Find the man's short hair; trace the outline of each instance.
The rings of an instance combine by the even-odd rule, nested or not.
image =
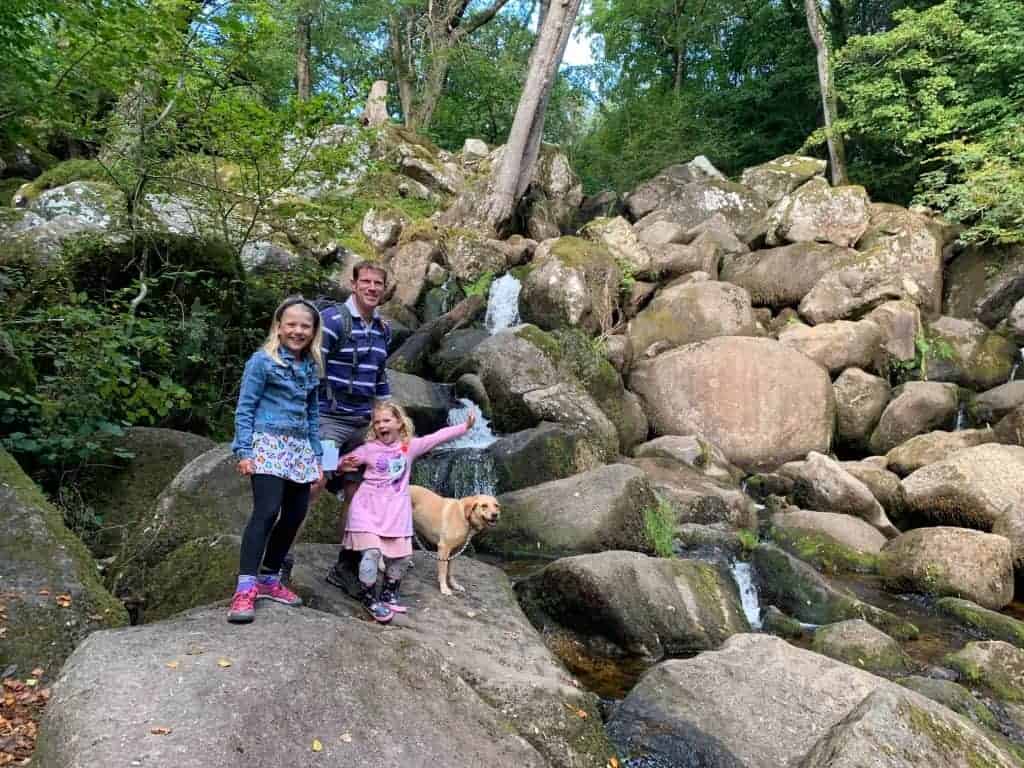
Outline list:
[[[381,263],[368,260],[362,260],[354,265],[352,275],[353,282],[358,281],[361,273],[365,270],[370,270],[380,273],[383,277],[384,283],[387,284],[388,273],[386,269]]]

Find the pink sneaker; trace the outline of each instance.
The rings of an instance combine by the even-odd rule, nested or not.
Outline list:
[[[268,599],[291,606],[301,606],[302,602],[301,598],[278,581],[269,584],[261,583],[257,583],[257,594],[256,599]]]
[[[227,620],[232,623],[249,623],[254,620],[255,612],[255,602],[257,598],[258,591],[256,587],[250,589],[237,591],[234,595],[229,610]]]

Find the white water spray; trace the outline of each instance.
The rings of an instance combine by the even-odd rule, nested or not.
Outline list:
[[[743,610],[751,629],[760,630],[762,625],[759,596],[752,578],[752,572],[750,563],[735,560],[730,569],[739,590]]]
[[[519,324],[518,301],[522,283],[509,272],[492,282],[489,292],[485,321],[486,327],[492,334]]]

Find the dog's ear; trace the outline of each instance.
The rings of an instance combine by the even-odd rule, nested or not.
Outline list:
[[[462,511],[466,521],[471,523],[472,513],[477,503],[477,496],[471,496],[459,500],[462,507]]]

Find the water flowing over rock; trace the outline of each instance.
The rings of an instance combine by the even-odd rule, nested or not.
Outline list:
[[[886,545],[880,557],[880,571],[886,586],[894,591],[919,592],[932,595],[964,597],[985,607],[998,610],[1006,606],[1014,598],[1013,559],[1010,541],[1002,536],[969,529],[939,526],[912,530],[901,534]]]
[[[489,332],[493,334],[518,324],[519,320],[518,302],[522,286],[519,280],[509,272],[493,281],[489,290],[488,303],[485,318],[485,324]]]
[[[806,357],[767,338],[721,337],[680,347],[638,364],[630,375],[630,389],[639,394],[656,435],[700,435],[718,445],[731,462],[747,470],[766,469],[806,455],[811,450],[827,451],[831,440],[836,405],[827,371]]]

